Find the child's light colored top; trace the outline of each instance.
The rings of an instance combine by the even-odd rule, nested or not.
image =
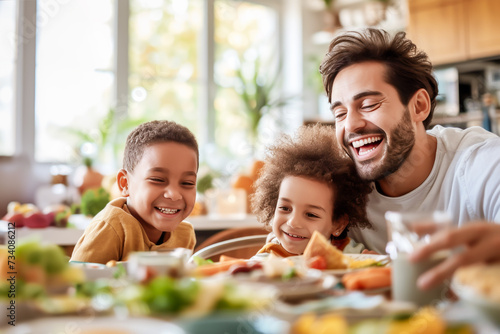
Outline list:
[[[73,251],[70,261],[92,262],[104,264],[111,260],[122,261],[127,260],[129,253],[139,251],[153,251],[163,249],[181,247],[193,250],[196,243],[195,233],[192,225],[187,222],[181,222],[171,234],[166,241],[159,245],[157,245],[149,239],[142,225],[130,212],[126,204],[127,198],[118,198],[108,203],[105,208],[94,217],[82,236],[77,243]]]

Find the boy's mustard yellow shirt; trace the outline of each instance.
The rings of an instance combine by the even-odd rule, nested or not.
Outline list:
[[[126,261],[129,253],[137,251],[151,251],[163,249],[181,247],[193,250],[196,243],[195,233],[192,225],[187,222],[181,222],[174,231],[170,232],[170,237],[164,243],[157,245],[149,240],[141,224],[130,212],[126,204],[127,198],[117,198],[109,203],[105,208],[94,217],[82,236],[77,243],[73,251],[70,261],[76,261],[100,263],[104,264],[111,260],[122,261]]]

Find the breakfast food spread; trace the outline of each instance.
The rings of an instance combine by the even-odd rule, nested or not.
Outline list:
[[[303,254],[306,261],[313,258],[317,256],[323,257],[326,261],[326,269],[346,269],[348,266],[347,260],[344,257],[343,253],[330,243],[322,234],[315,230]]]

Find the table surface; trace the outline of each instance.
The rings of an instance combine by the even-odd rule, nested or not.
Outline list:
[[[107,328],[112,324],[114,330],[120,329],[132,333],[142,333],[145,326],[151,331],[152,329],[165,330],[165,325],[176,323],[183,320],[172,316],[165,319],[154,317],[140,317],[120,318],[118,314],[116,316],[110,315],[100,316],[92,315],[85,313],[82,317],[71,314],[67,316],[49,316],[38,313],[27,313],[24,309],[25,314],[17,319],[16,324],[32,329],[22,333],[35,333],[35,327],[37,333],[53,333],[55,328],[68,324],[97,325],[97,327],[90,326],[86,329]],[[270,309],[266,308],[264,312],[257,310],[230,316],[233,322],[226,324],[234,327],[234,321],[258,320],[262,316],[270,317],[289,325],[283,327],[284,331],[279,332],[284,334],[291,333],[289,329],[301,314],[309,313],[318,315],[328,313],[342,315],[350,324],[369,319],[379,319],[388,314],[387,310],[396,310],[391,301],[386,299],[385,306],[371,309],[362,305],[350,309],[348,302],[344,307],[336,308],[309,309],[305,304],[299,303],[289,304],[290,310],[279,306],[284,302],[279,302]],[[500,334],[500,328],[496,326],[475,309],[461,302],[450,302],[446,301],[437,307],[441,310],[441,315],[448,323],[467,323],[472,325],[475,334]],[[224,324],[211,321],[199,323],[205,327],[203,333],[213,333],[214,326],[224,326]],[[21,333],[1,320],[0,325],[0,332],[12,334],[17,334]],[[124,326],[132,326],[129,328],[117,327],[117,319]],[[187,319],[183,321],[199,322],[198,319]],[[369,299],[377,298],[377,296],[366,296],[369,305]],[[273,330],[265,333],[275,333]],[[45,331],[50,327],[52,331]],[[308,302],[314,303],[315,299]],[[222,317],[227,321],[228,317]],[[174,330],[168,333],[176,333]],[[234,333],[230,330],[226,332]]]
[[[463,321],[475,324],[476,333],[481,334],[500,333],[499,329],[495,328],[483,315],[472,309],[467,305],[457,302],[451,302],[446,308],[443,314],[445,319],[453,321]],[[79,237],[77,233],[82,233],[82,229],[70,228],[52,228],[42,229],[33,229],[23,228],[16,230],[19,237],[26,235],[34,235],[38,234],[45,241],[50,241],[46,238],[52,238],[57,239],[61,242],[69,242],[69,236],[73,233]],[[208,227],[215,228],[233,227],[234,224],[255,224],[254,217],[249,216],[246,220],[220,220],[213,222],[207,217],[198,217],[192,221],[193,225],[208,229]],[[288,316],[284,316],[283,318],[291,323],[300,314],[295,314],[289,313]],[[304,311],[303,305],[299,305],[301,310]],[[151,319],[152,322],[159,321],[156,319]],[[326,291],[324,298],[329,295]],[[47,318],[50,319],[57,319],[55,318]],[[191,219],[186,220],[191,221]]]

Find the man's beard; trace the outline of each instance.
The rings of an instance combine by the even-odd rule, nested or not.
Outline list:
[[[372,159],[360,162],[360,161],[355,160],[356,167],[359,175],[363,180],[370,181],[378,181],[390,175],[398,170],[408,157],[415,143],[415,134],[412,126],[410,114],[408,108],[405,108],[403,116],[401,120],[391,132],[390,137],[390,142],[387,142],[386,152],[379,165],[375,165]]]

